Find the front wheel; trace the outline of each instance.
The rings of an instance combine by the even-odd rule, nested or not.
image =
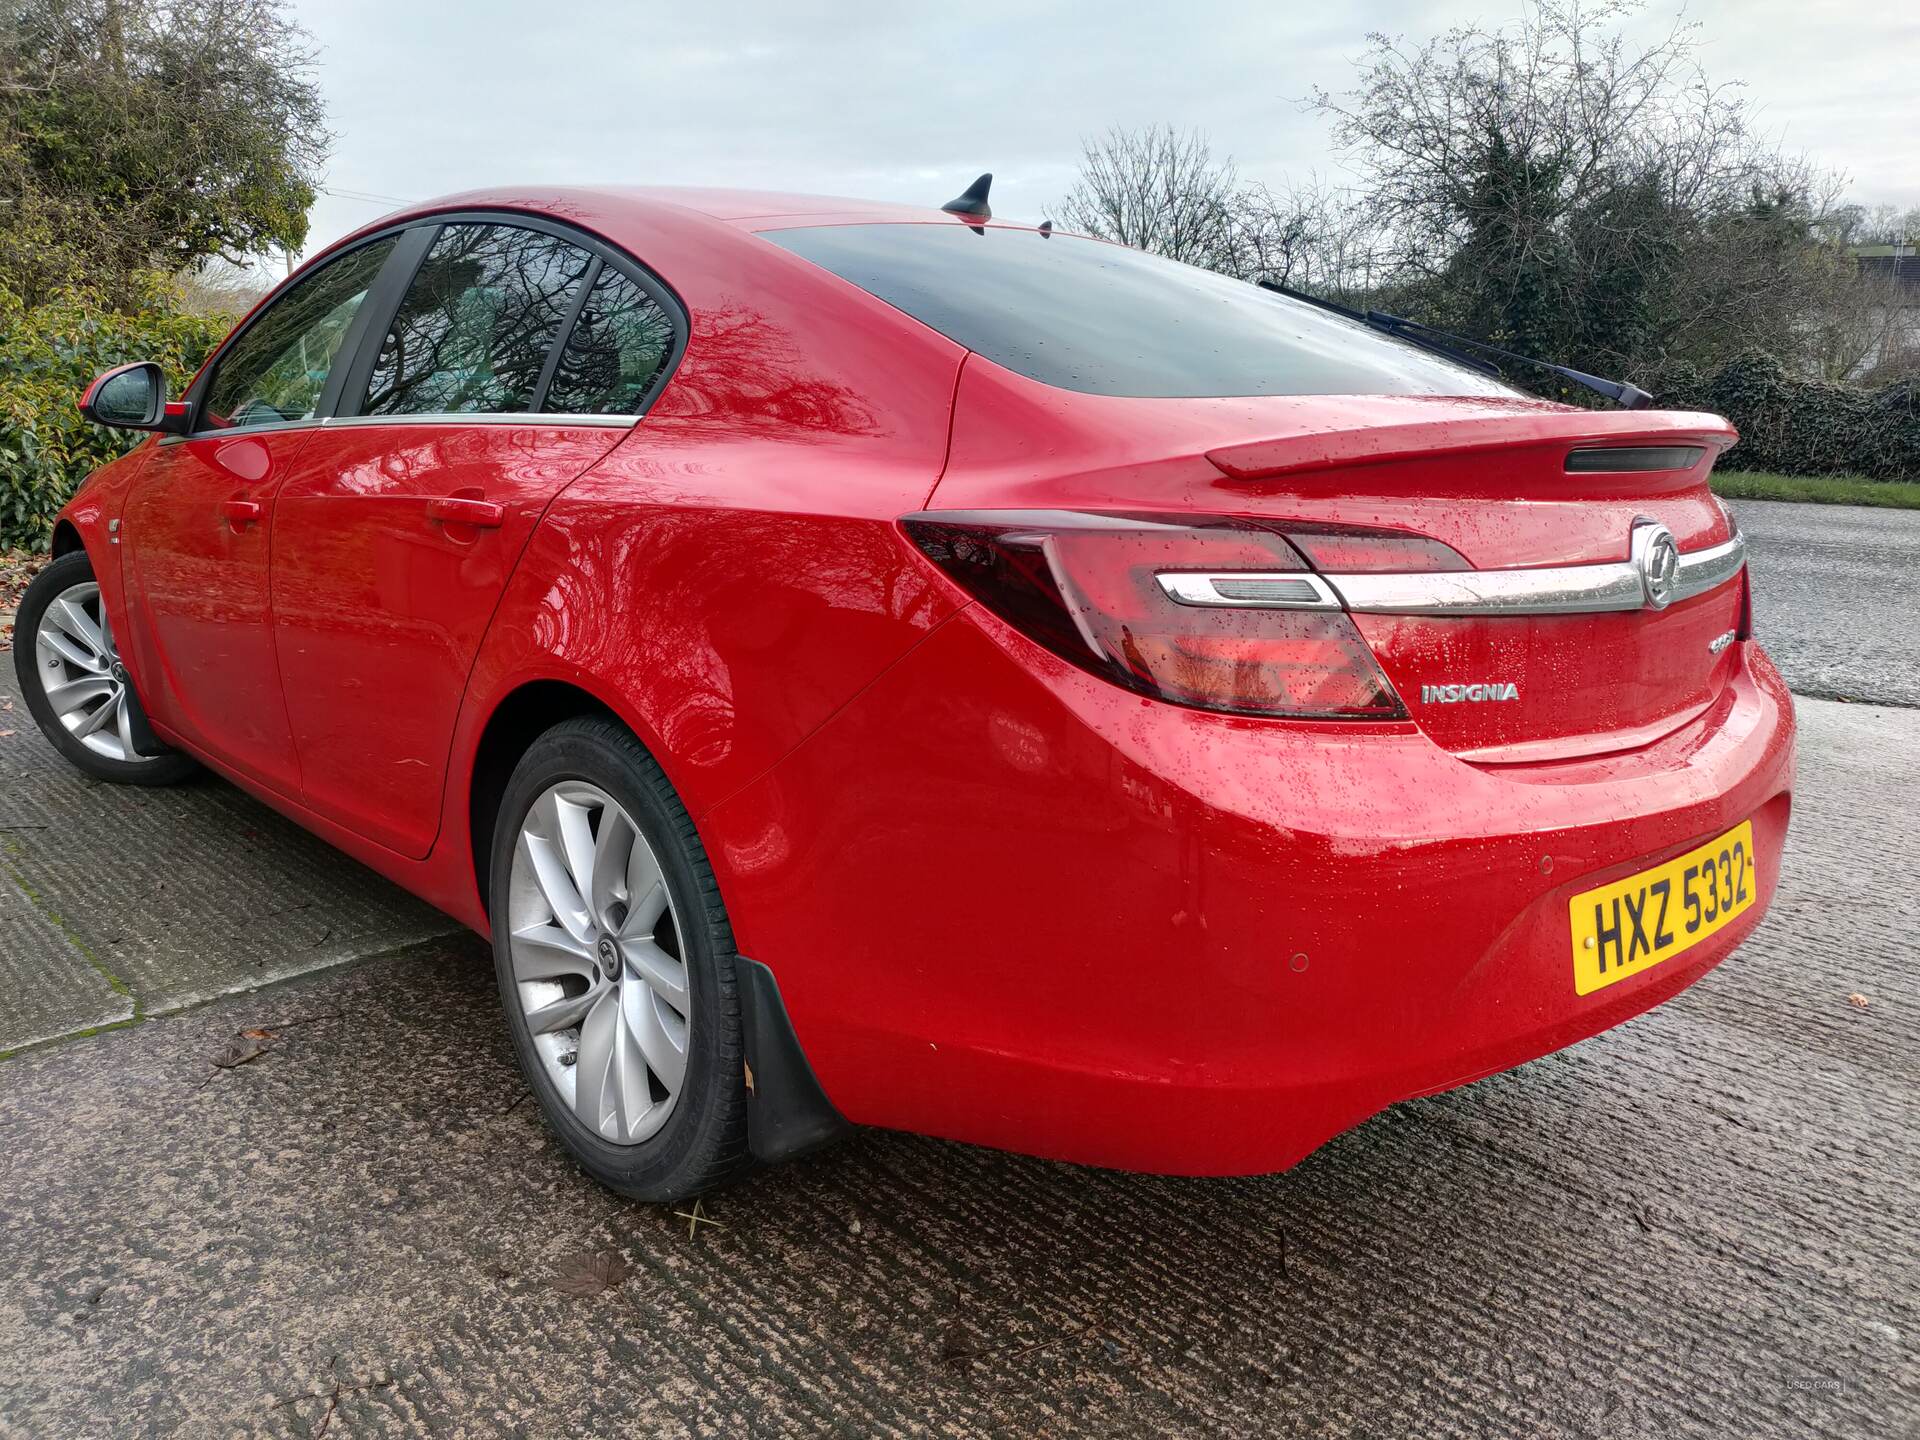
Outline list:
[[[139,702],[122,661],[91,562],[84,551],[73,551],[52,561],[26,588],[15,620],[15,672],[28,710],[54,747],[74,766],[102,780],[137,785],[163,785],[177,782],[197,770],[195,761],[148,738],[147,754],[135,748],[136,737],[145,727],[137,722]]]
[[[580,718],[555,726],[528,748],[508,783],[496,824],[491,861],[490,914],[499,990],[519,1064],[553,1129],[583,1170],[620,1193],[648,1201],[677,1200],[711,1188],[738,1173],[747,1161],[743,1046],[730,929],[710,867],[687,813],[655,762],[629,732],[608,719]]]

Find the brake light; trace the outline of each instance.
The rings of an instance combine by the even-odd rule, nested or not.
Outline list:
[[[1184,706],[1236,714],[1323,719],[1403,719],[1407,713],[1352,621],[1282,532],[1254,520],[1052,511],[1048,512],[930,512],[904,517],[905,532],[936,566],[1001,619],[1065,660],[1128,689]]]

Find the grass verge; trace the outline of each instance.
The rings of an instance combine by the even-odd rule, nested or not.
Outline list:
[[[1730,499],[1778,500],[1909,509],[1920,509],[1920,483],[1876,481],[1856,476],[1787,476],[1763,472],[1716,471],[1710,480],[1714,493]]]

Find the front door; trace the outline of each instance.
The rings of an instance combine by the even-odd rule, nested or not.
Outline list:
[[[652,299],[621,271],[555,233],[513,225],[460,221],[441,228],[377,347],[368,347],[333,420],[283,482],[277,500],[272,592],[278,658],[301,768],[303,798],[314,811],[410,858],[427,854],[437,834],[452,734],[471,667],[509,575],[551,498],[623,439],[648,385],[630,383],[648,361],[631,340],[644,333],[657,341],[656,370],[671,349],[672,325],[644,324]],[[618,312],[625,327],[613,335],[606,317]]]
[[[283,700],[271,627],[269,561],[275,542],[275,499],[291,467],[317,434],[320,405],[336,357],[342,353],[357,311],[395,243],[389,238],[348,252],[279,293],[229,342],[196,392],[193,432],[160,440],[129,492],[119,532],[125,555],[134,660],[152,716],[193,745],[251,778],[290,795],[298,794],[298,763]]]

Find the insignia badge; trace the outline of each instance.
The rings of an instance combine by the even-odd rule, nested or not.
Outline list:
[[[1489,682],[1491,683],[1422,685],[1422,702],[1447,704],[1502,701],[1518,699],[1517,683],[1509,682]]]

